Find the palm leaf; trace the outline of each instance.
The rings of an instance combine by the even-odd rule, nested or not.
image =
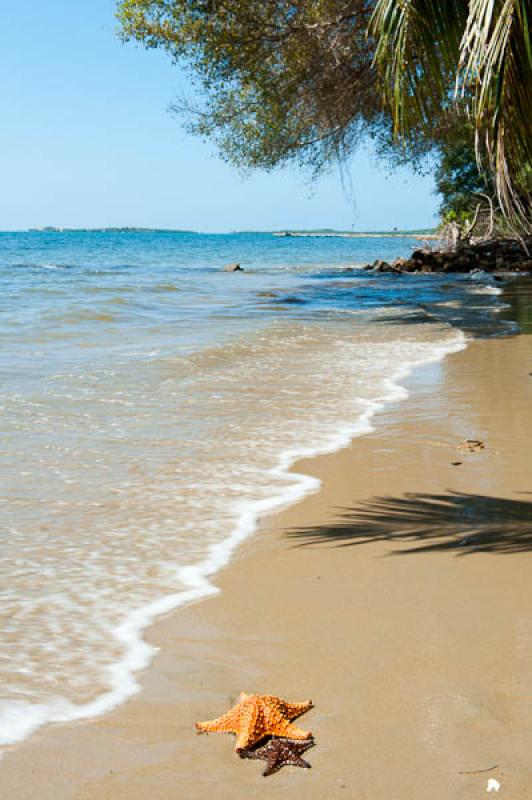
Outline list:
[[[375,59],[383,77],[386,101],[392,112],[397,136],[405,136],[412,125],[421,123],[430,129],[431,124],[430,111],[438,106],[448,108],[456,104],[474,119],[478,164],[493,174],[501,205],[509,218],[526,230],[532,229],[531,197],[520,178],[532,162],[532,48],[529,21],[532,17],[532,0],[450,0],[443,2],[424,0],[378,0],[369,28],[377,43]]]

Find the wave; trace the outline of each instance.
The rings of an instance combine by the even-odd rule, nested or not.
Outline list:
[[[309,494],[319,490],[321,482],[312,476],[290,470],[301,459],[333,452],[349,445],[352,440],[374,430],[372,422],[374,415],[388,404],[408,398],[408,392],[401,382],[417,367],[442,360],[448,354],[462,350],[467,346],[466,336],[459,330],[449,332],[445,340],[435,343],[420,343],[419,348],[402,364],[383,380],[383,392],[378,398],[360,400],[362,410],[356,420],[344,424],[329,434],[327,439],[310,446],[287,449],[281,452],[276,465],[268,471],[273,484],[290,480],[290,485],[276,491],[270,496],[256,500],[236,501],[231,504],[231,511],[236,521],[229,535],[221,541],[211,544],[204,558],[197,563],[179,568],[176,573],[176,582],[185,588],[143,605],[130,613],[111,633],[113,639],[123,647],[123,657],[106,667],[107,684],[111,688],[88,702],[77,704],[60,696],[44,703],[30,703],[20,698],[0,702],[0,745],[9,746],[22,741],[45,724],[67,722],[92,718],[105,714],[135,695],[141,688],[135,674],[148,666],[157,649],[144,641],[143,632],[161,615],[220,591],[211,580],[221,568],[228,564],[236,548],[256,531],[258,520],[266,514],[293,504]]]

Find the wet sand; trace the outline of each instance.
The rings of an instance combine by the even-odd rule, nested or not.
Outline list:
[[[439,364],[419,369],[407,382],[411,397],[376,416],[375,431],[338,453],[297,464],[297,469],[323,479],[322,491],[263,521],[259,533],[239,550],[231,565],[214,579],[222,593],[165,617],[146,636],[162,649],[152,665],[141,677],[143,692],[115,712],[92,722],[49,727],[6,754],[0,764],[0,797],[15,800],[169,800],[173,798],[355,798],[362,800],[455,800],[483,797],[489,777],[500,781],[502,795],[516,800],[530,796],[532,781],[532,499],[532,336],[477,341]],[[263,762],[242,761],[233,753],[234,739],[226,735],[194,736],[194,721],[221,715],[242,691],[278,694],[292,701],[312,698],[316,707],[298,721],[302,728],[313,730],[317,746],[306,754],[313,769],[286,768],[268,779],[261,777]],[[455,447],[466,438],[483,440],[485,448],[469,453]]]

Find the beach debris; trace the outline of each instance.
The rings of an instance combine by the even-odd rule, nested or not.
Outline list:
[[[462,465],[463,462],[459,461],[453,461],[455,462],[451,462],[452,467],[453,466],[457,466]]]
[[[485,449],[485,444],[481,440],[471,439],[466,439],[459,443],[458,448],[461,452],[477,452],[481,450]]]
[[[310,764],[302,758],[302,754],[315,745],[314,739],[300,741],[296,741],[284,738],[273,737],[264,744],[260,744],[254,747],[242,750],[239,753],[240,758],[247,759],[258,759],[266,761],[267,765],[262,774],[266,777],[271,775],[278,771],[285,766],[295,766],[305,768],[312,768]]]
[[[456,444],[444,441],[426,440],[421,443],[428,445],[455,450],[464,453],[475,452],[486,449],[486,445],[482,440],[472,439],[466,439]]]
[[[241,692],[239,699],[239,703],[222,716],[213,720],[202,722],[196,722],[197,733],[222,732],[236,734],[236,751],[247,749],[258,743],[267,736],[277,736],[285,738],[300,740],[307,740],[312,738],[312,733],[303,731],[291,722],[314,706],[311,700],[299,703],[289,703],[276,696],[268,695],[248,694]]]
[[[493,778],[490,778],[487,782],[487,787],[485,791],[490,792],[494,791],[499,793],[501,786],[500,782]]]
[[[231,263],[224,266],[223,271],[228,272],[244,271],[243,270],[243,269],[239,263]]]
[[[473,775],[485,773],[492,771],[498,768],[500,766],[497,764],[494,765],[488,768],[479,769],[475,770],[461,771],[460,770],[458,774],[465,775]]]

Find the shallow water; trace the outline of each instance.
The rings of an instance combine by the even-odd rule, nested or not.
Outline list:
[[[410,369],[463,347],[467,335],[504,332],[511,323],[499,319],[498,290],[485,279],[372,275],[357,269],[364,262],[407,254],[417,243],[410,239],[280,239],[267,234],[203,235],[159,233],[0,233],[0,358],[2,411],[0,581],[2,636],[0,642],[0,745],[19,741],[42,723],[99,714],[136,691],[134,671],[148,662],[151,651],[141,640],[142,629],[158,614],[215,590],[207,579],[226,561],[239,541],[254,530],[257,515],[318,488],[314,479],[286,471],[298,456],[336,449],[370,428],[372,415],[385,403],[405,396],[399,381]],[[228,275],[219,269],[228,261],[240,261],[246,272]]]

